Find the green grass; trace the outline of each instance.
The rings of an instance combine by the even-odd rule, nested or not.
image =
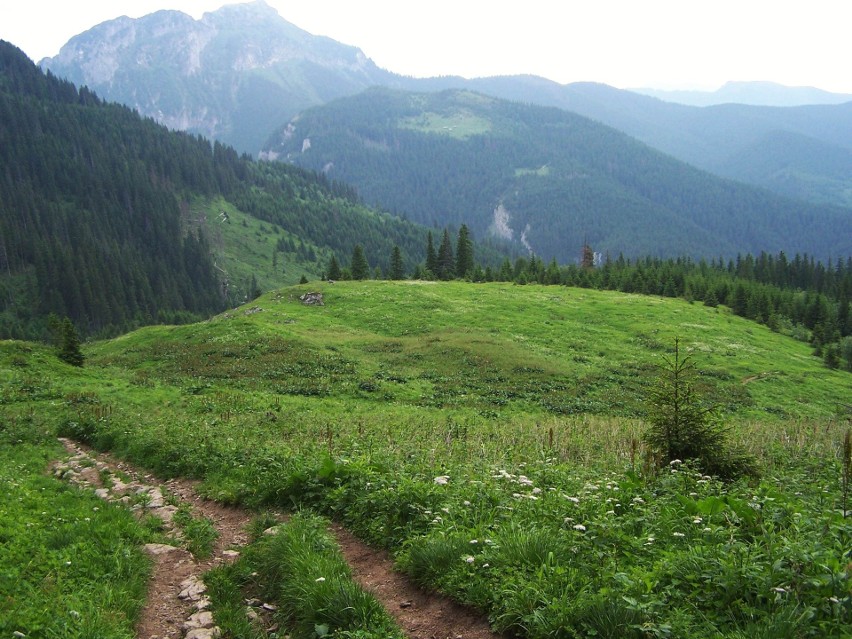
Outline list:
[[[362,639],[403,637],[392,618],[375,598],[361,589],[352,579],[351,573],[335,542],[328,532],[326,520],[306,513],[296,513],[287,524],[279,524],[276,535],[265,535],[245,549],[237,564],[217,570],[208,579],[218,616],[234,620],[223,628],[237,638],[257,636],[257,627],[245,621],[245,593],[260,597],[263,601],[272,602],[279,608],[278,620],[294,639],[312,639],[326,635],[357,636]]]
[[[492,129],[492,124],[488,119],[477,116],[466,110],[458,110],[451,113],[445,113],[425,112],[419,116],[403,119],[400,123],[400,127],[422,132],[444,135],[457,139],[464,140],[477,135],[485,134]]]
[[[134,623],[145,597],[146,582],[151,567],[138,546],[149,540],[147,532],[127,510],[107,504],[86,491],[79,490],[46,475],[48,459],[61,455],[58,446],[33,436],[38,429],[35,421],[24,416],[12,421],[6,416],[0,424],[0,545],[0,636],[47,637],[129,639],[134,636]]]
[[[767,627],[778,636],[843,636],[852,607],[848,550],[852,527],[841,515],[839,446],[849,421],[841,409],[852,392],[852,376],[825,368],[809,346],[717,309],[675,300],[557,287],[407,282],[345,282],[291,287],[270,293],[246,306],[193,326],[147,328],[113,340],[86,345],[87,365],[81,370],[61,364],[47,348],[15,342],[0,345],[1,415],[38,414],[38,423],[71,431],[80,439],[140,463],[162,475],[198,477],[207,495],[252,506],[311,507],[341,520],[362,537],[395,550],[400,566],[421,582],[481,608],[498,628],[529,637],[551,636],[563,627],[582,635],[740,637]],[[671,351],[675,337],[695,358],[704,387],[720,404],[733,440],[756,455],[764,475],[760,481],[722,484],[687,469],[655,473],[642,454],[643,402],[663,355]],[[297,297],[310,289],[324,292],[325,307],[303,307]]]

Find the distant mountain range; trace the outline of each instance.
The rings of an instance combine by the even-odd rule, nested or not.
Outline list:
[[[303,112],[279,131],[267,152],[269,157],[299,164],[355,186],[367,202],[385,207],[423,224],[439,226],[467,223],[477,236],[500,236],[546,259],[575,262],[584,243],[612,256],[731,256],[748,252],[805,252],[823,257],[852,254],[852,213],[848,209],[801,203],[764,190],[714,176],[655,150],[614,129],[568,111],[502,100],[467,90],[419,93],[377,88]]]
[[[501,98],[571,110],[616,128],[668,154],[719,175],[759,185],[785,195],[817,202],[852,206],[852,101],[834,105],[852,98],[808,88],[783,87],[769,83],[729,83],[713,94],[655,92],[656,98],[599,84],[581,83],[562,85],[533,75],[467,79],[454,76],[414,80],[379,68],[357,48],[309,34],[288,22],[261,0],[250,3],[226,6],[197,20],[181,12],[161,11],[135,20],[124,17],[103,23],[71,39],[56,57],[42,60],[40,66],[79,85],[86,85],[105,98],[126,104],[172,128],[194,132],[228,143],[241,151],[257,154],[273,132],[304,109],[377,86],[423,92],[453,88],[474,90]],[[705,105],[720,102],[750,102],[777,105],[819,103],[811,106],[780,107],[727,104],[702,108],[674,103],[679,100]]]
[[[727,82],[716,91],[680,90],[664,90],[643,88],[632,91],[671,102],[700,107],[732,103],[762,106],[788,107],[792,106],[840,104],[852,101],[852,94],[839,94],[812,87],[791,87],[771,82],[762,81],[744,82]]]

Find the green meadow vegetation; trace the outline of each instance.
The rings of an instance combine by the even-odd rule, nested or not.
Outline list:
[[[531,285],[355,281],[304,285],[276,290],[203,323],[183,326],[153,326],[113,339],[83,345],[84,367],[67,366],[46,346],[10,341],[0,343],[0,419],[9,448],[38,451],[28,476],[34,481],[54,447],[26,442],[58,433],[116,453],[161,475],[198,478],[207,496],[255,508],[309,509],[342,522],[361,537],[394,552],[398,567],[420,583],[483,610],[495,629],[524,637],[845,637],[852,622],[852,518],[846,516],[849,463],[844,464],[851,374],[825,367],[808,345],[737,316],[727,309],[673,299],[576,288]],[[676,341],[697,367],[696,389],[715,405],[729,440],[756,460],[760,476],[723,483],[687,459],[656,465],[644,446],[650,397]],[[304,306],[298,296],[310,291],[323,292],[325,306]],[[7,504],[0,522],[8,528],[21,516]]]

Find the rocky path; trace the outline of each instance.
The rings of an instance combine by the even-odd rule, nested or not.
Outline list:
[[[70,455],[68,460],[54,465],[53,471],[56,476],[93,490],[102,499],[124,503],[140,515],[148,513],[162,519],[166,529],[173,537],[181,538],[180,530],[171,522],[180,504],[188,504],[194,517],[205,517],[213,523],[218,533],[211,557],[201,560],[186,550],[175,545],[149,544],[144,548],[155,561],[149,589],[149,595],[136,630],[137,639],[212,639],[222,635],[209,610],[210,602],[205,595],[204,573],[214,567],[239,557],[239,548],[248,542],[246,528],[253,515],[245,509],[227,507],[199,497],[191,481],[176,479],[163,482],[105,454],[99,454],[68,439],[60,439]],[[424,592],[412,584],[402,575],[393,571],[393,561],[387,553],[367,546],[342,527],[334,525],[332,529],[357,582],[381,602],[410,639],[484,639],[497,638],[483,618],[446,598]]]

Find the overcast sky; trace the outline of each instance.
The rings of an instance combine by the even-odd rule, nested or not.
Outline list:
[[[836,92],[852,93],[852,36],[852,3],[847,0],[570,0],[431,0],[417,3],[398,0],[267,0],[285,19],[310,32],[361,48],[376,64],[394,72],[420,77],[453,74],[467,77],[527,73],[543,76],[559,82],[598,81],[622,88],[686,88],[715,89],[730,80],[765,80],[793,86],[813,86]],[[69,38],[97,24],[122,15],[138,17],[160,9],[178,9],[199,19],[203,13],[231,3],[223,0],[0,0],[0,38],[19,46],[34,60],[55,55]]]

